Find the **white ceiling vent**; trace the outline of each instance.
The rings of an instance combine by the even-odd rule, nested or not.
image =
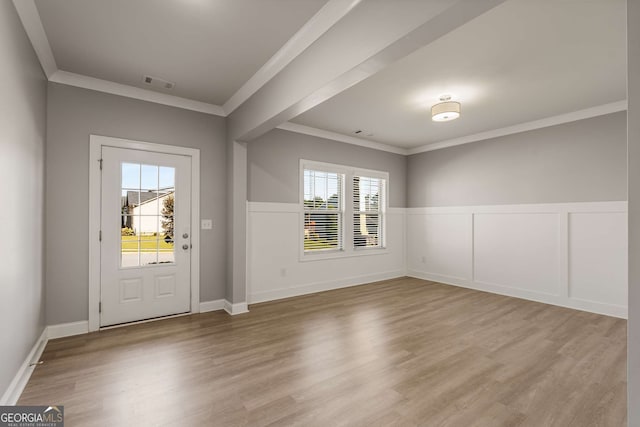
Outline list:
[[[175,86],[175,82],[171,82],[155,77],[147,75],[143,75],[143,82],[147,85],[157,88],[168,90],[172,90]]]

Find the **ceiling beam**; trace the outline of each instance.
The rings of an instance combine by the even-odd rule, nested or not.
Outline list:
[[[229,135],[232,139],[247,141],[257,137],[308,110],[378,72],[387,66],[419,49],[505,1],[501,0],[456,0],[436,2],[405,2],[401,8],[394,2],[363,0],[310,46],[293,60],[230,115],[228,125]]]
[[[34,0],[13,0],[14,5],[24,28],[33,46],[44,72],[48,79],[58,70],[55,59],[43,26],[37,9]]]
[[[362,0],[330,0],[308,21],[246,82],[224,103],[223,107],[226,114],[230,114],[282,70],[286,66],[354,8]]]

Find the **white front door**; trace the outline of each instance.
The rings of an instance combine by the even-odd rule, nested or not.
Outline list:
[[[187,156],[102,146],[100,285],[100,326],[106,326],[175,314],[189,312],[191,297],[190,271],[191,239],[191,158]]]

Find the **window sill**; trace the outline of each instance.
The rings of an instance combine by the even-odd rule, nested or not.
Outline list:
[[[390,253],[389,249],[385,247],[386,248],[363,248],[348,250],[335,250],[315,253],[311,252],[305,252],[300,255],[299,260],[301,262],[309,262],[327,260],[339,259],[366,256],[385,255]]]

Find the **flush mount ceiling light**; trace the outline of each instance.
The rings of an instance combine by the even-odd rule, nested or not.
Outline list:
[[[450,121],[456,119],[460,116],[461,106],[459,102],[451,101],[451,95],[444,95],[439,98],[441,102],[432,106],[431,111],[432,116],[432,120],[438,122]]]

